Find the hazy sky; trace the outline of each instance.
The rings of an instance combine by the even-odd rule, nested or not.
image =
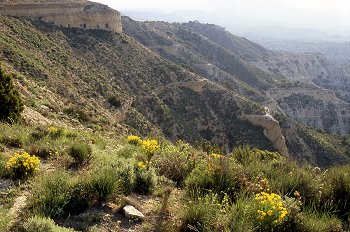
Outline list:
[[[290,27],[306,28],[321,29],[327,32],[350,35],[350,0],[213,0],[178,0],[174,1],[154,0],[94,0],[108,5],[122,12],[125,11],[149,10],[169,13],[180,10],[185,11],[189,10],[198,12],[192,17],[198,17],[198,14],[202,14],[208,23],[216,23],[221,22],[227,25],[232,24],[240,24],[241,26],[245,24],[250,27],[254,26],[269,25],[282,25]],[[192,18],[188,14],[188,19],[194,20],[197,18]]]

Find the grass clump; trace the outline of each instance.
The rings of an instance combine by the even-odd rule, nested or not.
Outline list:
[[[220,231],[228,221],[224,220],[228,218],[225,215],[228,208],[227,202],[221,202],[216,194],[208,194],[203,197],[197,197],[192,200],[188,201],[188,205],[184,205],[184,209],[181,218],[181,222],[180,231]]]
[[[21,126],[23,125],[15,124],[10,125],[8,124],[0,123],[0,131],[1,129],[0,138],[0,143],[8,147],[17,148],[23,148],[28,142],[29,133],[28,128]]]
[[[33,216],[25,221],[23,225],[23,228],[25,232],[71,232],[75,231],[73,229],[61,227],[56,224],[52,219],[43,217],[35,216]]]
[[[75,142],[69,149],[68,154],[73,158],[76,163],[81,164],[87,163],[91,160],[92,156],[92,149],[90,145],[83,142]]]

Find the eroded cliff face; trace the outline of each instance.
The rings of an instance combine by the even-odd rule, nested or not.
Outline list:
[[[350,104],[338,99],[333,91],[322,89],[316,86],[312,87],[299,87],[291,89],[273,89],[268,92],[269,95],[274,98],[282,109],[284,113],[301,123],[310,127],[323,129],[325,132],[329,133],[345,135],[350,134]]]
[[[119,12],[110,8],[106,5],[101,4],[88,1],[49,1],[44,3],[36,1],[30,2],[16,2],[2,1],[0,4],[0,15],[3,15],[19,17],[31,17],[40,19],[47,22],[66,27],[74,27],[88,29],[99,29],[117,32],[122,32],[121,16]]]
[[[322,88],[334,91],[339,98],[350,103],[350,75],[346,69],[331,63],[324,55],[316,53],[299,53],[281,52],[277,52],[271,56],[268,61],[262,61],[254,62],[255,65],[264,70],[273,74],[282,75],[291,80],[315,84]]]

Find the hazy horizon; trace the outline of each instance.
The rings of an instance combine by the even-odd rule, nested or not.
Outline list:
[[[288,28],[320,30],[329,34],[350,37],[350,28],[347,24],[350,20],[350,2],[343,0],[310,0],[306,1],[298,0],[247,0],[243,1],[235,0],[219,0],[215,1],[203,0],[197,0],[187,1],[183,0],[173,1],[165,1],[151,0],[146,2],[139,0],[118,1],[106,0],[94,0],[107,5],[121,12],[148,12],[152,13],[157,12],[158,16],[157,20],[161,20],[163,15],[165,20],[173,19],[173,21],[180,21],[199,20],[205,23],[213,23],[230,28],[250,28],[268,26],[282,26]],[[192,13],[186,16],[186,12]]]

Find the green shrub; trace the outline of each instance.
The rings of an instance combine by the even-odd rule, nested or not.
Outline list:
[[[12,80],[13,76],[12,74],[6,74],[2,68],[1,66],[0,69],[0,121],[11,123],[19,121],[21,112],[23,111],[23,103],[18,92],[13,84]]]
[[[224,229],[227,223],[226,210],[229,210],[228,205],[224,204],[220,201],[218,199],[217,195],[213,194],[208,194],[203,197],[196,197],[185,205],[180,213],[181,223],[180,230],[183,231],[225,231]],[[195,193],[191,195],[196,195]],[[227,208],[224,207],[227,206]]]
[[[255,205],[255,201],[253,199],[244,197],[239,197],[231,207],[231,208],[229,212],[229,220],[228,227],[230,231],[241,232],[251,232],[255,231],[255,226],[256,214],[257,210]]]
[[[30,201],[30,208],[32,208],[34,212],[40,214],[54,218],[62,217],[65,213],[64,208],[69,202],[71,198],[71,192],[72,192],[69,175],[64,171],[59,170],[45,176],[43,176],[36,180],[33,190],[33,195]]]
[[[136,180],[134,169],[134,160],[128,159],[120,159],[113,161],[110,164],[106,163],[103,165],[111,165],[111,166],[116,173],[118,179],[118,183],[119,189],[123,194],[130,194],[134,188],[135,184],[135,178]]]
[[[85,181],[86,181],[88,186],[88,190],[93,197],[95,199],[99,201],[103,201],[107,200],[110,196],[117,193],[121,191],[121,183],[118,174],[115,169],[110,166],[106,166],[106,167],[97,168],[89,175]]]
[[[329,207],[324,210],[330,210],[335,211],[336,215],[345,220],[348,220],[350,208],[350,165],[340,167],[334,167],[328,170],[325,174],[321,191],[321,201],[320,205]]]
[[[167,177],[169,179],[175,182],[178,186],[182,185],[184,181],[194,168],[195,166],[196,159],[193,154],[181,148],[170,145],[166,146],[166,148],[162,148],[160,155],[154,157],[154,165],[158,175]]]
[[[82,142],[75,142],[70,148],[68,152],[68,153],[75,161],[76,162],[80,164],[87,163],[91,160],[92,156],[92,149],[90,145]]]
[[[50,144],[32,144],[28,149],[29,153],[41,158],[46,159],[50,157],[57,156],[58,154],[58,150],[54,148],[52,148]]]
[[[241,191],[242,187],[242,180],[244,176],[243,170],[241,166],[234,163],[232,159],[222,156],[216,156],[210,156],[206,159],[194,169],[185,181],[185,185],[187,193],[191,194],[191,192],[199,192],[204,194],[209,191],[213,191],[222,196],[224,192],[229,195],[233,199]]]
[[[116,96],[112,96],[108,98],[108,102],[114,107],[117,108],[121,107],[121,102]]]
[[[35,216],[26,220],[26,222],[24,222],[23,227],[24,231],[29,232],[73,232],[74,230],[72,229],[61,227],[57,225],[56,224],[52,219],[48,218],[41,217],[37,216]]]
[[[143,165],[144,166],[139,166],[135,168],[135,191],[136,191],[143,194],[149,194],[153,192],[155,186],[156,180],[156,176],[154,170],[151,168],[147,170],[145,166]]]
[[[295,227],[294,229],[289,231],[304,232],[341,232],[345,231],[343,229],[342,222],[338,219],[329,215],[329,214],[316,213],[311,211],[307,211],[300,214],[298,220],[295,221]]]
[[[269,170],[274,173],[271,178],[271,189],[276,192],[280,192],[281,194],[293,197],[296,191],[301,195],[303,203],[309,205],[318,204],[320,200],[319,197],[320,184],[320,180],[315,175],[312,171],[295,164],[291,163],[287,163],[283,165],[285,166],[280,165],[274,170]]]
[[[6,209],[1,206],[0,207],[0,231],[8,231],[10,222],[11,220],[12,219],[8,209]]]
[[[281,160],[283,157],[279,154],[277,152],[273,152],[265,150],[260,150],[256,148],[252,148],[248,146],[240,146],[233,149],[231,156],[235,158],[238,162],[244,165],[247,165],[252,162],[263,161]]]
[[[69,186],[70,189],[68,197],[68,202],[64,205],[63,210],[63,214],[61,216],[66,217],[70,215],[77,215],[83,212],[88,209],[91,205],[93,201],[93,196],[89,190],[89,183],[84,180],[85,179],[80,177],[74,181],[72,179]]]

